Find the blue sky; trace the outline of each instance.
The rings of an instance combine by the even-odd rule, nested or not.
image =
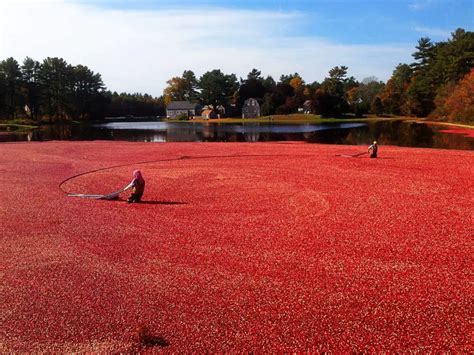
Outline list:
[[[129,10],[138,9],[146,10],[169,9],[210,8],[221,8],[241,10],[288,12],[296,12],[302,14],[299,24],[291,29],[294,35],[321,36],[336,41],[352,44],[403,43],[415,41],[422,36],[427,36],[436,41],[445,39],[455,29],[459,27],[472,30],[474,26],[474,0],[468,0],[252,0],[233,1],[229,0],[210,0],[204,1],[182,0],[178,1],[162,0],[158,1],[146,0],[126,1],[122,0],[114,1],[110,0],[94,1],[83,0],[84,3],[94,4],[104,7]]]
[[[0,0],[0,59],[12,56],[21,62],[26,55],[40,61],[48,56],[62,57],[72,64],[83,64],[100,73],[109,89],[117,91],[146,92],[157,96],[161,95],[168,79],[190,69],[198,76],[209,70],[217,69],[243,77],[253,68],[258,68],[265,75],[271,75],[277,80],[281,74],[299,72],[307,82],[323,80],[330,68],[339,65],[348,65],[350,74],[360,80],[373,75],[386,82],[398,62],[410,63],[418,39],[427,36],[435,42],[448,39],[452,31],[459,27],[472,31],[474,26],[473,0],[289,0],[236,1],[222,0],[193,1],[109,0]]]

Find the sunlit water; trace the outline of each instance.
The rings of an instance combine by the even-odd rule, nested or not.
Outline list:
[[[470,150],[474,149],[474,139],[457,134],[439,132],[445,127],[407,121],[394,120],[363,123],[332,123],[316,124],[312,123],[296,124],[262,123],[252,123],[232,124],[228,123],[166,122],[155,121],[133,122],[110,122],[97,124],[79,125],[75,124],[42,126],[41,128],[30,131],[16,132],[0,132],[0,142],[13,141],[81,140],[113,140],[151,142],[256,142],[279,141],[305,141],[311,143],[366,145],[375,139],[381,144],[402,146]]]

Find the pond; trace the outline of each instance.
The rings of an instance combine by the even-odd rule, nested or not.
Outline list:
[[[79,140],[114,140],[148,142],[257,142],[280,141],[304,141],[312,143],[360,145],[367,145],[375,138],[381,145],[394,145],[398,146],[474,150],[474,138],[463,135],[444,132],[447,127],[410,121],[394,120],[382,121],[335,123],[309,123],[287,124],[272,122],[265,123],[169,122],[153,121],[133,122],[115,121],[92,124],[73,124],[45,125],[35,130],[15,132],[0,132],[0,142],[15,141]]]

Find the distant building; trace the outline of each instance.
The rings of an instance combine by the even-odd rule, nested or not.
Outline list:
[[[215,109],[214,105],[210,104],[211,105],[205,105],[202,109],[201,114],[202,118],[207,119],[211,118],[209,119],[221,118],[225,117],[226,110],[224,106],[222,105],[218,105]]]
[[[306,100],[303,105],[303,112],[306,114],[311,114],[312,112],[312,104],[311,100]]]
[[[222,105],[218,105],[215,111],[217,112],[218,118],[222,118],[226,116],[226,110],[224,106]]]
[[[202,111],[201,115],[203,119],[213,119],[218,118],[218,114],[213,110],[208,108]]]
[[[200,114],[200,105],[198,104],[192,103],[188,101],[172,101],[167,105],[166,110],[166,114],[167,118],[175,118],[178,116],[186,115],[188,117],[194,116]]]
[[[260,117],[260,108],[259,104],[257,100],[253,98],[248,98],[250,99],[245,100],[242,108],[242,118],[255,118]]]

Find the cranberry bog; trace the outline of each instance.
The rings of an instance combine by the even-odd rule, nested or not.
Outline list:
[[[367,147],[316,145],[301,143],[158,143],[90,142],[5,143],[1,145],[0,258],[0,352],[133,352],[137,351],[192,352],[267,352],[376,351],[403,352],[474,351],[471,319],[473,312],[473,180],[474,152],[466,151],[380,147],[379,158],[351,157]],[[115,201],[69,198],[65,192],[107,194],[124,186],[138,167],[147,182],[142,204],[126,204],[126,195]]]

